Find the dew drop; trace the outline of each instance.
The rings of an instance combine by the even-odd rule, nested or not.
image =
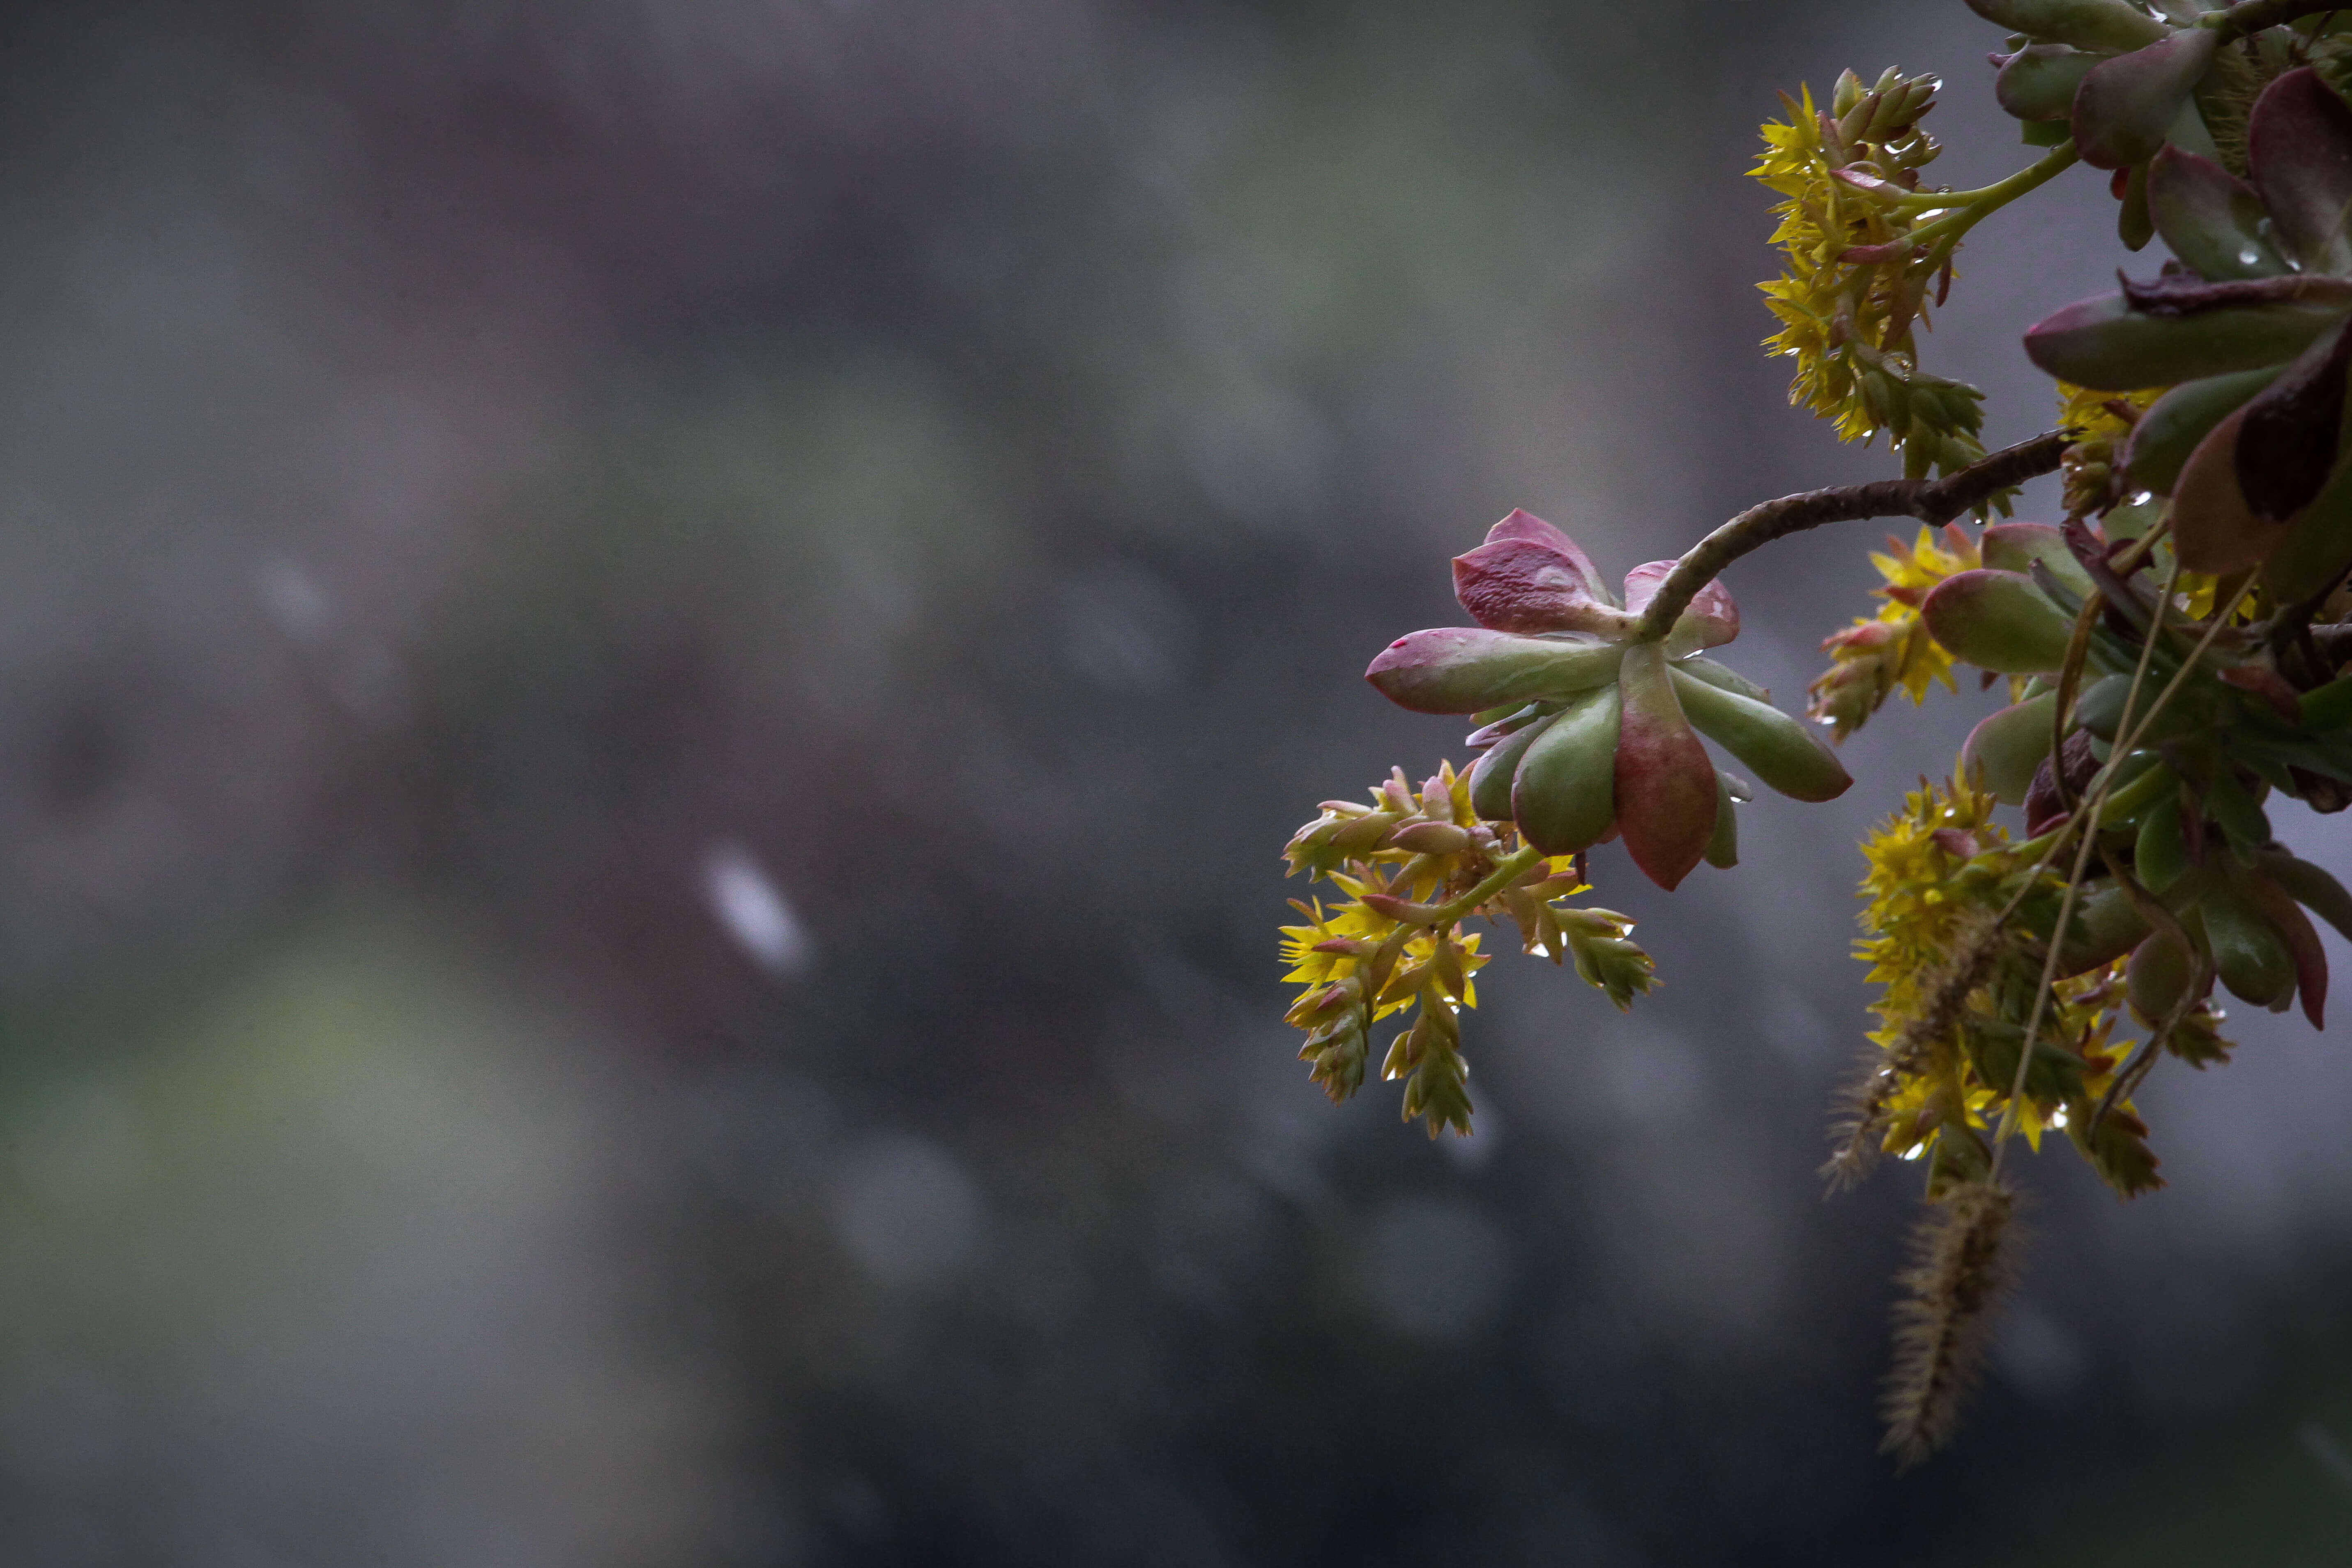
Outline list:
[[[2259,252],[2250,246],[2242,248],[2237,255],[2237,259],[2242,265],[2250,266],[2255,265],[2260,259]]]

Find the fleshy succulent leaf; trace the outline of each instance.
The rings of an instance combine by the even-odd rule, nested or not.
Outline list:
[[[2037,769],[2050,753],[2053,742],[2053,713],[2056,694],[2046,692],[2025,702],[2003,708],[1979,722],[1964,743],[1961,753],[1963,767],[2004,805],[2021,805]]]
[[[1553,631],[1579,631],[1603,634],[1622,628],[1623,616],[1593,593],[1589,562],[1534,538],[1497,537],[1453,561],[1457,600],[1481,626],[1525,635]]]
[[[2141,48],[2164,37],[2168,29],[2146,13],[2122,0],[1968,0],[1970,8],[1982,17],[2010,30],[2035,39],[2067,44],[2088,49],[2124,50]]]
[[[2210,28],[2190,27],[2095,66],[2085,75],[2072,105],[2074,138],[2084,161],[2095,168],[2122,169],[2146,162],[2165,144],[2167,130],[2213,59],[2220,35]]]
[[[1669,666],[1676,695],[1687,721],[1748,765],[1763,784],[1794,798],[1810,802],[1826,801],[1843,795],[1853,781],[1815,731],[1771,706],[1696,679]]]
[[[2246,415],[2243,406],[2224,418],[2193,448],[2172,489],[2174,541],[2182,565],[2190,570],[2221,575],[2243,571],[2261,563],[2288,534],[2285,522],[2258,516],[2239,485],[2237,450]]]
[[[1366,679],[1398,705],[1421,713],[1471,714],[1500,704],[1562,695],[1604,684],[1612,679],[1623,652],[1622,645],[1585,639],[1569,640],[1526,637],[1482,628],[1446,627],[1414,632],[1391,643],[1367,668]]]
[[[1986,669],[2009,674],[2031,674],[2056,670],[2063,661],[2072,629],[2071,620],[2025,575],[2013,572],[1982,569],[1956,574],[1932,590],[1920,608],[1930,635],[1955,658]]]
[[[2244,405],[2234,457],[2238,484],[2254,516],[2284,521],[2309,504],[2323,488],[2338,458],[2348,368],[2352,368],[2352,332],[2339,326],[2332,335],[2314,343],[2280,377]]]
[[[2189,456],[2222,419],[2275,380],[2284,367],[2273,366],[2192,380],[2171,388],[2144,413],[2132,429],[2125,457],[2125,477],[2128,485],[2169,495]]]
[[[2110,56],[2056,44],[2032,44],[2011,57],[1996,77],[1996,97],[2002,109],[2016,119],[2031,121],[2061,121],[2070,116],[2077,89],[2092,69]]]
[[[1714,835],[1718,784],[1706,749],[1682,711],[1661,646],[1643,643],[1628,649],[1620,680],[1623,704],[1614,776],[1619,827],[1636,866],[1663,889],[1673,889],[1701,859]]]
[[[1486,539],[1488,543],[1509,540],[1521,541],[1536,544],[1566,557],[1583,578],[1592,597],[1604,604],[1612,603],[1602,577],[1588,555],[1564,531],[1521,509],[1516,509],[1490,529]]]
[[[2283,74],[2264,89],[2250,114],[2247,130],[2250,177],[2287,253],[2307,270],[2338,272],[2352,267],[2352,236],[2347,233],[2347,208],[2352,208],[2352,109],[2308,66]]]
[[[1707,584],[1694,597],[1667,637],[1668,655],[1679,657],[1735,641],[1740,628],[1738,608],[1728,590],[1717,580]],[[1624,581],[1626,612],[1637,615],[1646,607],[1678,561],[1662,560],[1639,565],[1628,573]]]
[[[2160,314],[2131,310],[2121,294],[2084,300],[2053,313],[2029,331],[2024,339],[2028,357],[2047,374],[2088,388],[2123,392],[2273,365],[2291,358],[2345,317],[2345,310],[2331,306],[2278,302],[2227,304],[2189,313]]]
[[[2212,160],[2168,145],[2155,154],[2147,179],[2150,215],[2158,232],[2177,258],[2208,280],[2279,276],[2289,269],[2271,237],[2263,205],[2253,190]]]
[[[1586,693],[1563,710],[1526,750],[1518,761],[1511,788],[1512,815],[1526,840],[1549,855],[1572,854],[1603,839],[1614,823],[1615,756],[1619,741],[1621,703],[1618,689],[1611,687]]]

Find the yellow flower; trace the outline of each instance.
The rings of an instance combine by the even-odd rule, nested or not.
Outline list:
[[[2063,381],[2058,384],[2061,426],[2076,433],[2062,458],[2063,504],[2071,515],[2101,514],[2122,500],[2119,467],[2122,453],[2138,416],[2169,388],[2155,387],[2119,394],[2081,387]]]
[[[1993,900],[1999,878],[2009,869],[2008,831],[1990,820],[1997,801],[1957,777],[1938,785],[1927,783],[1906,795],[1904,807],[1864,839],[1862,847],[1867,868],[1860,890],[1868,901],[1859,920],[1868,934],[1856,947],[1856,956],[1871,966],[1868,979],[1885,987],[1874,1007],[1883,1026],[1870,1037],[1883,1047],[1891,1047],[1907,1021],[1917,1015],[1927,983],[1954,951],[1956,935],[1968,915]],[[1965,865],[1978,874],[1966,879],[1958,875]]]
[[[1948,525],[1940,534],[1924,526],[1909,548],[1890,535],[1887,551],[1869,557],[1884,581],[1872,594],[1885,602],[1875,617],[1862,617],[1824,641],[1822,648],[1832,655],[1832,667],[1811,686],[1811,717],[1832,726],[1839,742],[1858,729],[1898,688],[1921,705],[1930,687],[1939,681],[1948,689],[1957,690],[1953,659],[1929,635],[1917,609],[1928,591],[1946,578],[1982,564],[1979,544],[1957,525]]]
[[[1781,277],[1758,285],[1780,329],[1764,342],[1769,352],[1796,359],[1790,400],[1832,422],[1843,441],[1867,440],[1883,431],[1906,456],[1906,472],[1949,471],[1981,458],[1979,394],[1964,384],[1926,374],[1917,367],[1913,325],[1926,319],[1931,284],[1939,302],[1951,277],[1949,246],[1909,246],[1917,220],[1935,209],[1906,202],[1917,193],[1916,171],[1940,151],[1916,121],[1934,103],[1934,78],[1904,79],[1892,68],[1867,92],[1849,71],[1839,82],[1830,118],[1805,87],[1797,100],[1781,95],[1790,119],[1759,127],[1766,148],[1749,174],[1785,199],[1775,206],[1772,242],[1782,253]]]

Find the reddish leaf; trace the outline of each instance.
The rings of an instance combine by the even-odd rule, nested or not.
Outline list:
[[[1662,646],[1643,643],[1627,650],[1621,676],[1622,708],[1613,775],[1618,826],[1635,864],[1654,882],[1670,891],[1699,863],[1714,836],[1718,798],[1715,771],[1701,741],[1684,716],[1670,679]]]
[[[1696,595],[1675,626],[1672,652],[1679,655],[1729,643],[1738,636],[1739,614],[1731,595],[1719,579],[1709,583]],[[1647,606],[1668,574],[1679,563],[1673,559],[1645,563],[1627,574],[1624,582],[1626,609],[1637,615]]]
[[[2347,209],[2352,206],[2352,109],[2308,67],[2284,74],[2264,89],[2251,113],[2248,125],[2250,174],[2285,249],[2307,269],[2340,270],[2352,260],[2352,241],[2346,233]]]

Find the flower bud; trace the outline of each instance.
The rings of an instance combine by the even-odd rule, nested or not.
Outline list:
[[[1831,95],[1830,112],[1832,118],[1842,121],[1864,98],[1865,90],[1857,74],[1849,68],[1842,72],[1833,85]]]
[[[1411,925],[1426,927],[1437,924],[1438,911],[1435,906],[1422,903],[1388,894],[1370,892],[1361,895],[1359,902],[1389,919]]]
[[[1376,811],[1366,813],[1341,825],[1324,841],[1330,848],[1352,857],[1369,854],[1376,850],[1386,839],[1390,832],[1403,817],[1400,813]]]
[[[2021,573],[1978,568],[1955,574],[1935,587],[1921,605],[1922,617],[1932,637],[1957,658],[1999,673],[2029,674],[2056,670],[2063,663],[2072,631],[2072,620]]]
[[[1406,825],[1389,836],[1389,847],[1421,854],[1447,855],[1458,853],[1469,844],[1471,838],[1465,830],[1453,824],[1423,820]]]

